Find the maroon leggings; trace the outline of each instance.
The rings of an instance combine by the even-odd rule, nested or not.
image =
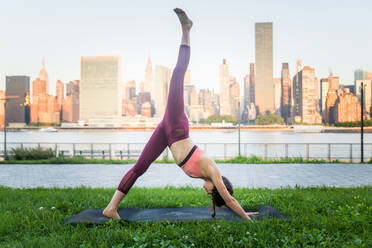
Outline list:
[[[181,45],[180,48],[177,63],[171,78],[167,103],[166,110],[163,119],[155,130],[144,148],[137,162],[125,175],[122,179],[117,189],[126,195],[139,176],[140,176],[148,169],[151,164],[164,150],[168,146],[179,140],[184,139],[189,137],[189,131],[188,120],[184,112],[184,78],[188,65],[190,57],[190,47],[186,45]]]

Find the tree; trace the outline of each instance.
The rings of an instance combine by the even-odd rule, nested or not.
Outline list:
[[[256,125],[265,125],[280,124],[284,124],[284,119],[282,117],[272,114],[264,114],[266,115],[261,115],[257,117],[254,123]]]

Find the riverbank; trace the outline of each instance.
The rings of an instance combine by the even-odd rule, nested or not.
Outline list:
[[[54,127],[58,131],[65,131],[69,132],[74,131],[153,131],[156,127],[67,127],[62,128],[58,127]],[[293,128],[294,127],[282,125],[253,125],[245,126],[241,125],[239,130],[246,131],[264,131],[271,132],[275,131],[282,132],[295,132]],[[238,126],[225,127],[205,126],[189,126],[190,131],[211,131],[232,132],[237,131],[239,128]],[[360,133],[360,127],[337,127],[323,126],[322,133]],[[28,127],[16,128],[7,128],[7,131],[12,132],[38,131],[39,131],[41,127]],[[364,127],[364,133],[372,133],[372,127]],[[313,131],[309,130],[309,131],[303,130],[304,133]]]

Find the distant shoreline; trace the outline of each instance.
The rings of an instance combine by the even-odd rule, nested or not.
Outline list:
[[[100,127],[102,128],[94,127],[78,127],[74,128],[56,128],[59,132],[68,131],[152,131],[156,128],[152,127]],[[271,132],[275,131],[282,132],[294,132],[293,128],[288,126],[241,126],[239,130],[246,131],[254,131]],[[202,126],[190,126],[190,131],[212,131],[233,132],[238,130],[238,126],[228,127],[224,127]],[[323,127],[322,133],[360,133],[360,127]],[[11,132],[32,131],[39,131],[40,127],[24,127],[22,128],[7,128],[7,131]],[[372,133],[372,127],[364,127],[364,133]],[[306,132],[300,132],[303,133],[308,133]]]

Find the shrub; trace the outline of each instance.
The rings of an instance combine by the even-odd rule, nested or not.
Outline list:
[[[50,148],[44,149],[46,148],[37,147],[39,148],[12,148],[11,157],[11,159],[18,160],[35,160],[46,159],[55,158],[56,156],[55,151],[54,151]]]
[[[284,124],[284,119],[282,117],[272,114],[264,114],[266,115],[261,115],[257,117],[254,124],[257,125],[265,125],[280,124]]]

